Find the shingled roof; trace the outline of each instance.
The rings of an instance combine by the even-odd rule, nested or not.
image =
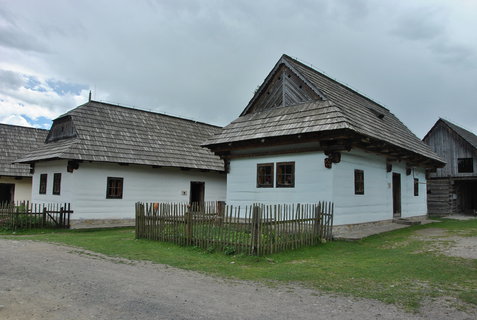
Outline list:
[[[200,147],[200,143],[214,134],[219,133],[222,128],[203,123],[167,115],[95,101],[91,101],[72,110],[56,119],[48,135],[46,142],[42,147],[27,154],[17,161],[29,163],[50,159],[62,159],[105,162],[212,170],[219,171],[224,171],[224,162],[207,149]]]
[[[223,128],[222,132],[206,141],[204,145],[214,150],[238,143],[244,144],[248,141],[266,138],[315,133],[330,133],[337,130],[344,130],[360,137],[360,141],[365,141],[382,142],[396,150],[416,155],[422,159],[426,159],[435,165],[442,166],[445,162],[416,136],[386,108],[344,85],[284,54],[272,70],[242,113],[239,118]],[[361,146],[366,147],[366,142],[360,142]]]
[[[31,176],[30,171],[30,166],[23,164],[13,163],[15,160],[33,149],[38,147],[43,144],[48,133],[48,130],[26,127],[4,124],[0,124],[0,176],[11,176],[20,177]]]

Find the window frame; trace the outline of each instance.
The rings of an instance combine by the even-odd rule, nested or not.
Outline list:
[[[256,186],[258,188],[273,188],[274,186],[274,163],[260,163],[258,164],[257,165]],[[270,183],[260,183],[261,179],[261,171],[260,173],[261,168],[268,168],[266,167],[271,168],[270,177]],[[265,178],[267,175],[266,173],[263,177]]]
[[[419,179],[417,178],[415,178],[413,179],[414,183],[414,196],[419,196]]]
[[[279,188],[294,188],[295,186],[295,164],[294,160],[289,162],[277,162],[276,165],[276,187]],[[291,166],[292,169],[290,174],[286,172],[281,174],[279,168],[282,166]],[[287,184],[282,182],[288,175],[291,176],[291,182]]]
[[[44,173],[42,174],[40,174],[39,189],[39,194],[46,194],[47,188],[47,186],[48,174]]]
[[[355,169],[354,172],[354,194],[357,195],[364,195],[365,193],[364,173],[364,170],[360,169]]]
[[[121,199],[123,198],[124,184],[124,178],[122,177],[107,177],[106,194],[106,199]],[[115,182],[120,182],[120,186],[115,186],[111,185]]]
[[[472,173],[474,172],[473,165],[474,167],[473,158],[469,157],[467,158],[457,158],[457,165],[458,173]]]
[[[55,195],[60,195],[61,191],[61,173],[54,173],[53,178],[53,183],[52,194]]]

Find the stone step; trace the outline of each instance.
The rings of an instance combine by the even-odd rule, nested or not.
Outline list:
[[[416,220],[412,220],[403,218],[399,218],[397,219],[393,219],[393,222],[398,224],[409,225],[420,225],[421,223],[421,221]]]

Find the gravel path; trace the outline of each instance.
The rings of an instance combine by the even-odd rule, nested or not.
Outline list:
[[[472,315],[446,307],[439,303],[428,305],[418,314],[407,313],[394,306],[371,300],[350,298],[325,294],[298,287],[284,287],[272,288],[251,282],[227,280],[156,264],[111,258],[83,250],[40,242],[9,240],[0,239],[0,320],[43,319],[98,319],[272,319],[276,320],[285,319],[476,319],[476,314]]]

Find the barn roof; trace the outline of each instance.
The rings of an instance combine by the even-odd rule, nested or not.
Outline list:
[[[272,70],[242,113],[238,118],[223,128],[222,132],[206,141],[204,145],[212,149],[225,146],[261,138],[329,132],[344,130],[363,137],[382,142],[394,147],[428,159],[437,164],[443,165],[443,160],[438,156],[386,108],[344,85],[284,54]]]
[[[220,131],[220,127],[172,116],[95,101],[91,101],[72,110],[56,119],[48,135],[46,143],[41,147],[23,156],[18,162],[25,162],[29,163],[49,159],[62,159],[119,163],[224,171],[223,161],[208,150],[200,146],[201,142]]]
[[[477,149],[477,135],[449,121],[442,118],[440,118],[429,131],[425,136],[423,139],[424,142],[429,137],[437,126],[441,123],[448,127],[463,139],[469,143],[473,148]]]
[[[44,143],[48,130],[26,127],[4,124],[0,124],[0,176],[31,176],[30,171],[30,166],[25,164],[11,163],[15,160],[31,150],[38,147]]]

